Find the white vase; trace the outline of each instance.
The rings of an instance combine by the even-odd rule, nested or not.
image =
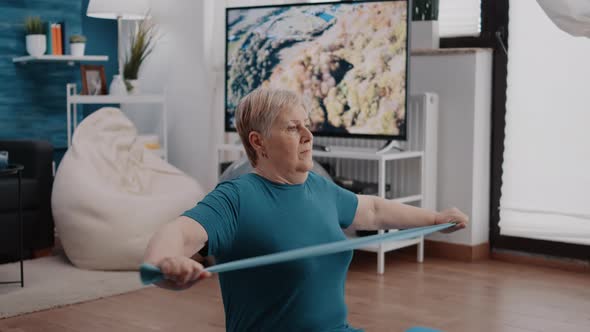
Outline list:
[[[411,21],[411,50],[420,49],[434,49],[439,48],[439,26],[438,21]]]
[[[26,49],[29,54],[33,56],[40,56],[45,54],[47,46],[46,43],[46,36],[42,34],[33,34],[31,35],[26,35]]]
[[[70,48],[72,57],[73,56],[83,56],[85,51],[85,43],[70,43]]]
[[[127,95],[127,90],[125,84],[125,83],[122,78],[121,75],[114,75],[110,85],[109,88],[109,94],[112,95]]]
[[[140,92],[140,88],[139,81],[136,79],[132,80],[126,80],[130,87],[128,91],[129,94],[134,95],[139,94]]]

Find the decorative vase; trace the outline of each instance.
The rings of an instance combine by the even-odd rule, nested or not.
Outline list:
[[[132,79],[134,80],[126,80],[127,84],[128,93],[132,95],[135,95],[140,93],[140,89],[139,82],[137,79]]]
[[[439,26],[438,21],[434,20],[429,21],[411,21],[411,49],[434,49],[439,48]]]
[[[46,36],[42,34],[32,34],[30,35],[26,35],[26,49],[28,53],[32,56],[40,56],[45,54],[47,46],[46,43]]]
[[[121,75],[114,75],[110,85],[109,88],[109,94],[112,95],[127,95],[127,89]]]
[[[83,56],[85,51],[85,43],[70,43],[70,48],[72,57],[73,56]]]

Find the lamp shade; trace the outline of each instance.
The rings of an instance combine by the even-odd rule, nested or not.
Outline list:
[[[96,18],[109,19],[116,19],[119,17],[125,20],[139,20],[147,18],[147,14],[150,8],[148,0],[90,0],[87,11],[87,16]]]

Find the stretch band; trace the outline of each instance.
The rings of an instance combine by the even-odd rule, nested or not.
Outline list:
[[[219,273],[285,262],[302,258],[312,257],[331,254],[358,248],[371,244],[394,240],[403,240],[418,237],[446,229],[455,226],[455,223],[447,223],[431,226],[419,227],[358,238],[350,240],[343,240],[325,244],[317,245],[271,254],[234,261],[211,266],[204,270],[213,273]],[[160,282],[166,278],[157,266],[145,263],[140,266],[140,278],[144,285]]]

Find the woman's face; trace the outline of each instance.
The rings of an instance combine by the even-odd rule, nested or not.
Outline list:
[[[310,131],[310,120],[306,111],[302,106],[296,106],[288,109],[280,113],[274,122],[270,132],[270,139],[266,140],[266,152],[271,163],[279,170],[287,172],[306,172],[312,169],[313,165],[312,156],[313,135]]]

